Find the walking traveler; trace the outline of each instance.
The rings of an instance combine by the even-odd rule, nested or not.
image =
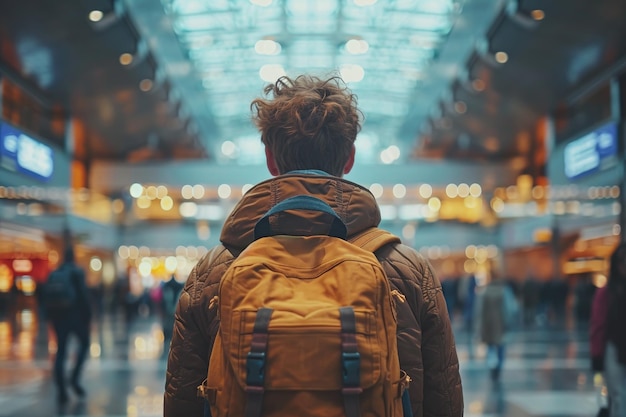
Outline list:
[[[230,301],[223,299],[225,292],[229,296],[239,288],[230,279],[239,271],[229,268],[248,268],[237,257],[252,256],[248,252],[263,251],[257,242],[293,242],[284,244],[285,255],[277,252],[275,258],[287,257],[287,253],[299,253],[303,263],[319,254],[306,243],[322,235],[341,236],[354,243],[344,251],[354,251],[365,271],[381,270],[395,307],[397,319],[397,332],[389,330],[389,334],[398,336],[388,346],[397,346],[400,367],[410,378],[408,390],[411,409],[414,416],[461,416],[463,412],[462,387],[454,339],[440,284],[428,262],[415,250],[386,235],[372,234],[386,241],[381,247],[369,246],[375,257],[356,246],[368,247],[361,237],[376,229],[382,218],[376,200],[366,187],[341,178],[353,168],[355,153],[354,142],[360,127],[356,98],[337,76],[324,79],[303,74],[296,78],[282,77],[265,88],[266,97],[252,101],[255,122],[261,133],[268,168],[273,177],[256,185],[246,193],[235,207],[223,226],[219,246],[212,248],[198,263],[190,274],[179,300],[168,362],[164,400],[164,417],[201,417],[207,411],[205,402],[197,396],[197,390],[216,365],[212,360],[222,352],[233,352],[232,345],[242,337],[248,337],[248,360],[243,355],[225,374],[235,373],[238,393],[241,383],[251,397],[264,395],[263,378],[276,378],[271,363],[265,368],[265,352],[254,350],[286,345],[278,342],[273,346],[274,316],[262,318],[261,313],[272,314],[270,309],[260,309],[252,314],[258,318],[249,323],[245,310],[233,315],[223,325],[235,329],[230,336],[221,333],[218,312],[228,311]],[[341,340],[322,335],[316,344],[336,343],[338,349],[358,347],[358,352],[344,352],[346,380],[356,371],[356,382],[332,394],[325,385],[315,386],[314,377],[298,370],[308,364],[299,362],[316,353],[317,346],[302,346],[301,357],[283,355],[275,362],[290,363],[290,378],[311,379],[311,391],[301,397],[308,401],[336,395],[348,397],[366,390],[372,375],[371,386],[386,379],[375,373],[378,368],[367,365],[367,349],[359,332],[377,331],[375,322],[365,325],[359,309],[348,309],[346,320],[341,308]],[[275,286],[284,279],[277,272],[263,289],[273,294],[272,305],[290,305],[293,300],[293,288],[285,286],[282,293]],[[323,214],[303,214],[300,205],[290,210],[293,197],[313,203],[313,210],[324,210]],[[324,294],[329,300],[349,291],[341,290],[341,278],[326,287]],[[301,239],[286,237],[260,241],[258,235],[265,236],[266,229],[278,234],[307,236]],[[293,309],[307,309],[316,297],[312,294],[310,299],[303,297]],[[340,359],[328,354],[328,359],[313,364],[323,368]],[[298,400],[287,403],[271,403],[266,407],[298,407]],[[367,407],[379,399],[360,396],[360,407]],[[204,393],[212,407],[222,392]],[[355,370],[347,358],[359,358],[361,352],[361,366]],[[356,415],[355,411],[347,399],[346,415]],[[321,406],[309,415],[328,415]],[[290,385],[286,375],[282,380],[284,391]],[[277,324],[283,318],[281,310],[275,314]],[[327,219],[335,215],[329,232]],[[238,379],[247,370],[248,378]],[[300,344],[297,339],[290,339],[295,346]],[[319,266],[319,275],[327,271]],[[219,285],[224,275],[228,281]],[[350,325],[355,315],[356,326]],[[293,274],[302,272],[294,267]],[[319,242],[329,242],[324,236]],[[391,359],[396,353],[387,352]],[[382,295],[389,294],[381,287]],[[289,337],[281,333],[275,337]]]
[[[57,399],[60,404],[66,403],[69,399],[66,372],[67,349],[70,336],[74,335],[78,339],[79,345],[74,365],[69,378],[69,385],[76,395],[83,397],[86,393],[80,382],[81,373],[89,351],[91,312],[88,290],[86,286],[84,270],[75,263],[74,249],[69,245],[64,252],[64,261],[58,268],[51,273],[44,287],[43,301],[47,316],[52,324],[57,342],[57,350],[54,365],[53,375],[57,390]]]

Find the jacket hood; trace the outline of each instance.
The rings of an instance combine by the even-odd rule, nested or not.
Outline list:
[[[331,176],[311,174],[285,174],[262,182],[250,189],[232,210],[222,229],[220,240],[230,250],[241,251],[254,240],[254,228],[259,219],[278,203],[288,198],[300,195],[312,195],[327,203],[339,216],[347,227],[347,235],[351,236],[371,227],[378,226],[381,220],[379,208],[374,197],[365,187],[341,178]],[[283,213],[273,216],[270,222],[273,231],[277,234],[288,231],[288,234],[323,234],[327,232],[331,222],[329,215],[302,211],[295,215],[291,212]]]

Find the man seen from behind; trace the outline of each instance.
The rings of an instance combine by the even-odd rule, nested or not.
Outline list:
[[[328,203],[346,224],[349,238],[379,224],[382,218],[376,200],[367,188],[341,178],[353,168],[355,153],[354,143],[361,126],[355,97],[338,77],[323,79],[313,76],[303,75],[296,78],[282,77],[265,88],[266,98],[255,99],[251,106],[265,149],[267,167],[273,178],[260,183],[248,191],[235,207],[223,226],[219,246],[212,248],[198,263],[189,276],[177,307],[175,325],[168,361],[164,402],[164,417],[200,417],[204,415],[204,400],[196,396],[196,389],[205,379],[210,355],[219,324],[215,308],[211,308],[217,294],[220,280],[235,257],[253,241],[253,230],[256,223],[267,211],[281,201],[296,195],[309,194]],[[389,280],[391,289],[400,293],[397,304],[397,340],[401,369],[407,372],[411,380],[409,387],[413,416],[463,416],[463,400],[459,366],[452,330],[440,284],[428,262],[414,249],[399,243],[390,243],[375,252]]]

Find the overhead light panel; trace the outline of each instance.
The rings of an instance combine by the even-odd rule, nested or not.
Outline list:
[[[363,7],[370,6],[378,2],[376,1],[378,0],[354,0],[355,5]]]
[[[279,43],[272,40],[266,39],[256,41],[255,46],[255,52],[260,55],[276,55],[280,53],[282,48]]]
[[[365,72],[362,66],[354,64],[345,64],[340,69],[340,74],[342,79],[347,83],[354,82],[358,82],[363,80]]]
[[[250,0],[250,3],[255,5],[263,7],[267,7],[271,5],[273,1],[274,0]]]
[[[495,54],[495,58],[498,63],[503,64],[507,62],[509,58],[507,53],[502,51],[500,51]]]
[[[531,16],[534,20],[539,21],[543,20],[545,18],[545,14],[543,10],[537,9],[533,10],[532,9]]]
[[[119,60],[120,64],[125,65],[129,65],[133,62],[133,58],[132,54],[128,53],[124,53],[120,55]]]
[[[351,39],[345,43],[345,47],[347,52],[354,55],[363,54],[367,52],[369,48],[369,44],[365,40],[359,39]]]
[[[270,83],[274,83],[279,77],[286,75],[286,73],[282,65],[276,64],[268,64],[262,66],[259,71],[259,75],[262,80]]]
[[[141,91],[146,92],[150,91],[152,89],[153,85],[153,84],[152,80],[148,79],[144,79],[140,81],[139,87]]]
[[[104,15],[102,11],[98,10],[92,10],[89,14],[89,20],[93,22],[98,22],[102,19]]]

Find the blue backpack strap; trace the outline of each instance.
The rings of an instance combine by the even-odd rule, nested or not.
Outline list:
[[[315,197],[308,195],[299,195],[284,200],[272,207],[256,224],[254,230],[254,240],[264,237],[272,236],[272,232],[269,220],[270,216],[288,210],[308,210],[321,212],[333,216],[333,220],[328,235],[346,240],[347,236],[347,227],[337,213],[325,202]]]
[[[268,343],[268,330],[271,317],[273,310],[269,308],[260,308],[257,312],[252,335],[251,348],[248,354],[246,364],[246,396],[245,417],[259,417],[261,414],[263,402],[265,374],[267,345]]]
[[[359,397],[363,390],[360,386],[360,371],[361,361],[356,338],[356,321],[353,307],[341,307],[340,311],[342,358],[342,377],[343,385],[342,392],[344,400],[344,406],[347,417],[360,417],[360,399]]]

